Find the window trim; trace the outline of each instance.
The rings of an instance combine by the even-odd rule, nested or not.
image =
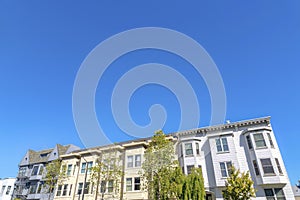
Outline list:
[[[191,142],[187,142],[189,143],[184,143],[185,156],[193,156],[194,152],[193,151],[193,143]],[[187,148],[187,146],[190,146],[190,148]]]
[[[215,143],[217,151],[217,153],[228,153],[230,151],[228,143],[227,137],[220,137],[215,139]],[[219,151],[218,146],[222,148],[220,149]],[[223,147],[226,146],[227,146],[227,149]],[[226,141],[226,144],[224,144],[224,141]]]
[[[283,175],[284,174],[281,166],[278,158],[275,158],[275,162],[278,170],[279,175]]]
[[[258,133],[254,133],[253,136],[256,149],[262,149],[267,148],[267,147],[264,135],[262,132],[256,132]],[[259,141],[263,141],[264,145],[265,146],[259,146],[258,147],[257,142],[261,142]],[[257,135],[261,135],[263,137],[259,140],[256,140],[255,136]]]
[[[258,160],[253,160],[252,162],[254,170],[256,176],[260,176],[260,172],[259,167],[257,161]]]
[[[264,174],[264,176],[266,176],[275,175],[274,166],[272,162],[271,158],[261,158],[260,161]],[[265,172],[265,168],[269,168],[272,169],[273,172],[267,173]],[[270,161],[270,165],[266,165],[266,166],[263,165],[263,161]]]
[[[219,166],[220,164],[220,168],[221,176],[223,178],[228,178],[230,176],[231,170],[232,169],[228,168],[233,166],[232,161],[222,161],[224,162],[220,162]],[[226,176],[223,176],[222,170],[223,171],[225,170],[226,174]],[[222,169],[222,165],[223,163],[225,168],[223,169]]]
[[[249,150],[253,150],[253,145],[250,133],[249,135],[246,136],[246,140],[248,147]]]

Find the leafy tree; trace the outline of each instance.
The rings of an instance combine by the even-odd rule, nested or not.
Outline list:
[[[186,175],[182,188],[182,194],[181,199],[186,200],[204,200],[205,196],[204,179],[203,181],[202,170],[201,168],[193,168],[191,174],[190,173],[187,177]]]
[[[66,167],[64,164],[63,167],[60,160],[54,160],[46,165],[45,185],[47,187],[49,194],[48,200],[49,198],[50,200],[51,194],[53,192],[56,185],[56,184],[60,184],[62,181],[66,176]]]
[[[203,200],[205,196],[204,180],[202,174],[202,169],[200,168],[195,168],[191,171],[193,172],[189,175],[188,174],[188,179],[190,179],[191,190],[192,192],[191,199],[194,200]]]
[[[91,181],[95,187],[91,189],[95,189],[96,193],[95,198],[97,200],[99,194],[101,195],[101,199],[105,199],[104,198],[107,188],[107,184],[112,182],[113,188],[113,192],[110,192],[111,198],[116,199],[120,198],[120,182],[123,172],[122,173],[122,168],[120,156],[116,148],[112,147],[107,150],[103,151],[101,155],[97,160],[96,165],[91,168],[90,182]],[[100,191],[99,189],[100,186]]]
[[[223,194],[224,200],[249,200],[252,198],[250,197],[255,197],[255,190],[253,187],[253,182],[251,178],[250,177],[249,172],[244,173],[246,172],[241,173],[239,169],[237,170],[233,167],[232,167],[230,175],[227,179],[225,184],[226,188],[223,192]]]
[[[164,133],[160,130],[155,133],[149,145],[144,154],[145,160],[142,166],[143,172],[142,176],[143,180],[145,186],[148,191],[148,198],[155,200],[164,200],[173,198],[178,199],[181,194],[181,177],[183,176],[178,164],[175,158],[174,147],[173,142],[168,139]]]

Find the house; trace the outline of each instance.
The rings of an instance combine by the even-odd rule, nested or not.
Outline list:
[[[11,200],[14,188],[14,184],[16,179],[14,178],[7,178],[3,179],[0,179],[0,200]]]
[[[225,182],[230,173],[231,166],[234,166],[242,171],[249,171],[256,190],[256,200],[264,200],[268,199],[277,200],[294,200],[294,194],[288,176],[270,121],[270,117],[261,118],[248,120],[201,128],[173,133],[168,135],[169,139],[173,140],[175,152],[174,159],[177,159],[185,174],[189,174],[192,168],[198,167],[202,169],[207,200],[215,199],[219,200],[223,199],[222,192],[225,188]],[[123,142],[112,145],[105,146],[75,151],[61,156],[63,165],[67,171],[68,177],[56,186],[54,200],[65,200],[70,199],[74,200],[121,199],[135,200],[148,199],[147,195],[147,191],[142,189],[141,167],[144,159],[144,152],[152,138],[143,138],[136,140]],[[109,177],[101,173],[98,177],[96,182],[92,180],[91,168],[97,166],[97,163],[104,163],[107,169],[114,169],[112,162],[116,165],[123,175],[116,177]]]
[[[53,148],[39,151],[29,150],[26,153],[19,164],[19,171],[16,179],[14,192],[13,194],[13,198],[26,199],[53,199],[53,191],[49,191],[44,185],[44,179],[46,172],[46,165],[51,162],[55,160],[59,159],[59,157],[63,155],[79,149],[79,147],[72,145],[67,145],[65,146],[58,144]]]

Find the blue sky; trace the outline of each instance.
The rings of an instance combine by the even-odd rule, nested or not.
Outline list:
[[[202,45],[210,55],[218,67],[224,82],[227,98],[227,110],[226,119],[237,121],[270,115],[275,134],[292,183],[293,185],[300,177],[300,154],[297,150],[300,140],[298,131],[300,106],[299,82],[300,50],[300,1],[277,2],[271,1],[254,1],[241,3],[237,1],[211,1],[207,2],[191,1],[187,2],[171,1],[107,1],[103,2],[97,1],[82,2],[76,1],[14,1],[2,0],[0,4],[0,122],[0,131],[1,137],[0,158],[6,162],[0,166],[0,177],[12,177],[16,175],[18,163],[29,148],[36,150],[53,147],[56,143],[65,144],[71,143],[84,147],[78,135],[74,124],[72,112],[72,91],[76,75],[82,62],[92,49],[110,36],[129,29],[148,26],[169,28],[186,34]],[[121,141],[131,138],[122,133],[113,120],[110,108],[111,89],[123,72],[136,65],[151,62],[161,63],[183,70],[180,72],[190,80],[198,96],[201,114],[200,126],[208,126],[210,117],[210,100],[206,85],[201,77],[196,75],[186,62],[176,56],[169,53],[155,50],[142,50],[121,57],[113,63],[101,80],[102,85],[97,88],[96,99],[96,111],[102,127],[112,141]],[[142,126],[150,122],[147,114],[149,106],[155,103],[164,104],[168,114],[168,119],[163,129],[166,133],[176,131],[180,120],[180,109],[175,96],[165,88],[154,85],[143,87],[134,94],[130,103],[130,111],[134,120]]]

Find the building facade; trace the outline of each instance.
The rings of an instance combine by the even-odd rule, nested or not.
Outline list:
[[[3,179],[0,179],[0,200],[11,200],[14,188],[14,184],[16,180],[15,178],[7,178]]]
[[[222,192],[225,188],[225,183],[226,179],[229,175],[231,166],[234,166],[242,171],[249,171],[256,190],[256,197],[252,199],[263,200],[295,200],[294,196],[281,154],[273,131],[271,126],[269,117],[243,121],[179,132],[168,135],[174,142],[175,153],[174,157],[178,160],[181,167],[185,174],[189,174],[192,168],[197,167],[202,169],[207,200],[215,199],[222,200]],[[61,156],[63,164],[67,170],[68,177],[59,184],[56,189],[54,199],[57,200],[75,199],[82,200],[87,199],[91,200],[104,199],[125,199],[136,200],[147,199],[147,191],[143,190],[142,185],[141,172],[144,153],[151,139],[152,138],[146,138],[133,141],[119,143],[111,146],[93,148],[77,151]],[[111,162],[110,160],[117,160],[116,164],[122,175],[115,177],[109,177],[101,172],[96,180],[92,178],[93,176],[90,169],[100,163],[106,163],[108,169]],[[113,150],[114,154],[108,154]]]
[[[38,151],[28,150],[27,152],[19,164],[19,171],[16,179],[14,192],[13,193],[13,198],[33,200],[36,199],[53,199],[53,191],[49,191],[44,185],[44,180],[46,172],[46,165],[51,162],[58,159],[62,154],[67,154],[80,148],[73,145],[68,145],[64,146],[57,144],[54,148],[45,150]]]

